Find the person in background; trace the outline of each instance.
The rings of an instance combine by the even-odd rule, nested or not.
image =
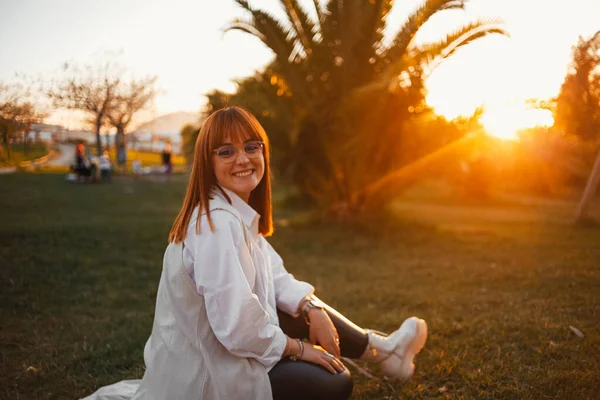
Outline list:
[[[77,181],[83,179],[89,175],[89,171],[86,165],[85,148],[84,144],[80,142],[80,143],[76,144],[75,149],[75,161],[74,165],[73,170],[77,177]]]
[[[135,180],[136,179],[137,179],[141,176],[142,172],[142,164],[138,157],[136,156],[132,163],[132,168]]]
[[[162,161],[165,174],[169,176],[172,172],[172,156],[171,145],[170,143],[166,143],[163,150],[162,155]]]
[[[108,150],[104,150],[103,154],[100,158],[99,161],[99,165],[101,181],[104,182],[110,182],[111,180],[111,175],[113,166],[109,156]]]
[[[83,163],[83,159],[85,152],[85,148],[84,144],[80,142],[75,147],[75,161],[76,165],[79,165]]]
[[[89,171],[89,175],[88,182],[94,183],[98,182],[98,173],[99,157],[96,156],[92,154],[87,158],[86,165]]]

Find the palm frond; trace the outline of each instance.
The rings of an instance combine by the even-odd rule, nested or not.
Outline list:
[[[456,0],[446,4],[440,8],[440,11],[444,10],[453,9],[463,9],[465,8],[465,4],[467,0]]]
[[[452,9],[463,8],[464,4],[467,0],[426,0],[423,5],[419,7],[410,15],[400,31],[394,39],[392,44],[385,52],[384,58],[390,61],[396,60],[404,54],[418,31],[432,16],[441,11]]]
[[[309,55],[312,53],[314,30],[314,25],[306,13],[299,4],[297,0],[280,0],[281,3],[292,26],[295,31],[295,35],[304,48],[305,52]]]
[[[289,30],[285,27],[270,14],[258,9],[254,9],[244,0],[234,0],[252,15],[252,21],[246,21],[236,20],[225,30],[238,29],[247,24],[245,28],[252,27],[249,33],[257,37],[274,52],[278,59],[286,62],[293,50],[293,35],[291,35]],[[259,33],[259,35],[254,34]]]
[[[234,20],[225,27],[223,31],[239,30],[254,36],[258,38],[263,42],[264,42],[268,39],[252,25],[252,22],[243,20],[238,18]]]
[[[393,6],[393,0],[375,0],[362,3],[362,9],[360,12],[363,17],[361,25],[359,28],[361,35],[359,41],[355,47],[355,54],[360,58],[362,63],[361,67],[366,71],[370,70],[370,73],[358,73],[365,79],[371,79],[375,70],[374,64],[377,59],[377,50],[382,47],[383,32],[385,28],[387,17]]]
[[[415,48],[412,52],[415,58],[433,60],[435,59],[440,60],[451,56],[461,47],[471,43],[476,40],[489,35],[494,34],[509,36],[509,34],[505,28],[501,19],[484,19],[471,22],[454,31],[438,42],[431,43]]]
[[[333,43],[335,66],[339,67],[343,65],[338,74],[342,90],[348,89],[362,83],[371,77],[369,59],[375,55],[373,37],[372,24],[372,15],[377,14],[377,6],[371,1],[339,1],[334,4],[330,2],[331,10],[335,11],[331,16],[337,16],[334,29],[337,29],[337,35]]]
[[[246,0],[234,0],[243,8],[252,14],[252,21],[240,21],[240,23],[235,22],[228,28],[245,31],[257,37],[268,47],[272,50],[276,57],[277,63],[288,71],[287,77],[288,83],[292,91],[298,96],[300,101],[307,101],[309,96],[306,88],[305,79],[306,74],[301,66],[297,68],[291,68],[290,65],[291,58],[295,58],[297,54],[303,54],[298,49],[298,44],[293,30],[287,28],[272,15],[261,10],[252,8]]]
[[[387,17],[391,10],[394,2],[393,0],[375,0],[371,2],[364,3],[367,22],[364,29],[369,34],[368,41],[375,43],[377,47],[383,37],[383,33],[386,23]]]
[[[336,65],[344,65],[339,74],[341,79],[342,87],[347,87],[348,83],[348,77],[354,75],[352,60],[352,51],[355,44],[361,33],[357,23],[358,17],[357,13],[360,3],[355,1],[338,1],[338,15],[337,26],[339,30],[337,45],[338,48]]]
[[[321,25],[321,32],[326,46],[333,49],[335,46],[340,45],[336,42],[340,35],[340,26],[339,28],[340,13],[342,6],[342,0],[329,0],[325,8],[323,23]]]
[[[319,24],[320,28],[321,27],[323,23],[324,17],[321,7],[318,0],[313,0],[314,8],[317,15],[317,20]]]
[[[251,11],[251,8],[248,2],[249,1],[243,0],[234,0],[235,2],[243,8],[249,11]]]

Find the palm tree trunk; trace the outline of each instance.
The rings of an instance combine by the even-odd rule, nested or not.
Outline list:
[[[600,150],[599,150],[593,167],[585,187],[584,193],[580,202],[577,209],[575,216],[575,223],[581,222],[586,216],[597,188],[600,183]]]

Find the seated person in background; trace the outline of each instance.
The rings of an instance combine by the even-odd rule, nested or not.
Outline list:
[[[89,181],[92,182],[97,182],[98,178],[97,176],[98,172],[98,157],[93,155],[91,155],[88,160],[87,164],[89,171]]]
[[[85,148],[83,144],[84,143],[78,143],[75,148],[75,169],[79,168],[83,165],[85,156]]]
[[[101,181],[108,181],[108,183],[111,179],[112,163],[110,159],[109,154],[107,150],[105,150],[99,160],[99,167],[100,171]]]
[[[74,171],[77,176],[77,180],[81,182],[88,181],[91,176],[90,162],[88,158],[83,154],[75,160],[76,162],[73,168]]]
[[[87,162],[85,154],[85,148],[83,143],[78,143],[75,148],[75,162],[72,169],[77,176],[77,181],[81,177],[89,177],[89,170],[87,166]]]

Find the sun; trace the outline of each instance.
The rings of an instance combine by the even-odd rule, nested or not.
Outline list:
[[[518,132],[521,130],[540,126],[545,127],[553,125],[554,122],[552,114],[549,110],[532,108],[528,108],[525,106],[514,106],[510,107],[505,107],[486,110],[480,118],[482,124],[486,133],[491,136],[505,140],[519,140]]]

